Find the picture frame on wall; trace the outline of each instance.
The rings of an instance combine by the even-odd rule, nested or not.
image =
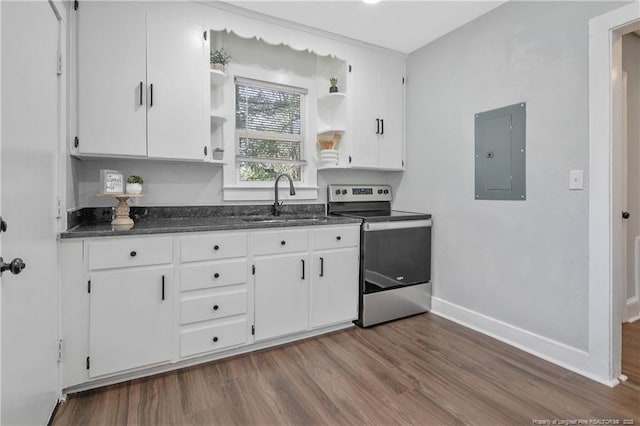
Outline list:
[[[102,193],[107,194],[124,194],[125,188],[124,173],[115,170],[111,170],[101,169],[101,187]]]

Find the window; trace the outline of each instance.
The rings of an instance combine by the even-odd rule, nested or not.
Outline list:
[[[281,173],[288,173],[296,181],[302,181],[302,168],[306,165],[303,157],[304,129],[304,98],[307,93],[306,89],[292,87],[236,77],[235,83],[236,99],[236,158],[240,182],[259,182],[272,181]]]

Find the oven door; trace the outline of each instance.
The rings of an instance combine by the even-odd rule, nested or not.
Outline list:
[[[431,219],[423,220],[392,221],[384,222],[364,222],[363,227],[362,279],[363,292],[367,294],[424,283],[430,281],[431,245]]]

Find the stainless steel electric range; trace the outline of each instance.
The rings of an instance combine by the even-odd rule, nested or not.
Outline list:
[[[328,214],[347,216],[361,219],[360,272],[360,290],[359,317],[355,324],[365,327],[428,311],[431,307],[431,236],[432,220],[429,214],[391,210],[392,190],[388,185],[334,185],[328,185],[327,210]]]

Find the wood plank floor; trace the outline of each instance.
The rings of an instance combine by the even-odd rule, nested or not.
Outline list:
[[[58,410],[52,421],[52,425],[284,425],[385,425],[408,424],[426,425],[455,424],[498,425],[535,424],[535,420],[620,420],[629,419],[640,426],[640,392],[633,387],[621,385],[611,389],[488,337],[431,314],[424,314],[367,329],[354,328],[268,350],[253,353],[71,396]]]
[[[637,386],[640,390],[640,319],[632,323],[624,323],[622,327],[622,373],[628,376],[630,384]]]

